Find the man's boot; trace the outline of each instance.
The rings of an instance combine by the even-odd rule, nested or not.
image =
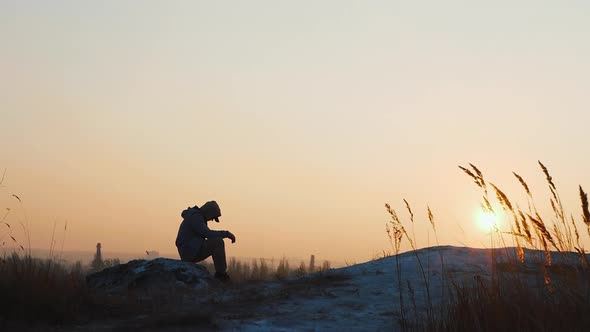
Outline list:
[[[231,281],[229,276],[226,272],[220,273],[221,272],[216,272],[214,276],[216,279],[222,282],[224,282],[226,283]]]

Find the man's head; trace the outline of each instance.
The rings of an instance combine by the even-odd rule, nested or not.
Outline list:
[[[209,201],[200,207],[200,211],[206,221],[213,220],[217,222],[219,222],[218,218],[222,215],[221,214],[220,208],[216,201]]]

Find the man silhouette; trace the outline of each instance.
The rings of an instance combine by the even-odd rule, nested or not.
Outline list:
[[[196,206],[188,208],[181,213],[183,220],[179,228],[177,237],[175,243],[177,247],[181,260],[196,263],[212,256],[215,268],[215,278],[224,281],[229,281],[229,277],[227,273],[227,266],[224,242],[223,239],[228,238],[235,244],[236,238],[232,233],[226,230],[210,230],[207,224],[208,221],[214,220],[218,223],[221,212],[218,204],[214,201],[209,201],[200,207]]]

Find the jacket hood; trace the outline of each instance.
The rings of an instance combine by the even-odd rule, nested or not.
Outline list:
[[[181,216],[184,220],[185,219],[193,215],[194,214],[199,212],[199,211],[198,207],[188,207],[188,208],[183,211],[182,210]]]

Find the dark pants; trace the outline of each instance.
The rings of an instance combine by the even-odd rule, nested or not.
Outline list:
[[[205,239],[199,251],[192,261],[199,262],[211,256],[213,260],[216,272],[219,273],[226,273],[227,267],[225,249],[223,238],[211,238]]]

